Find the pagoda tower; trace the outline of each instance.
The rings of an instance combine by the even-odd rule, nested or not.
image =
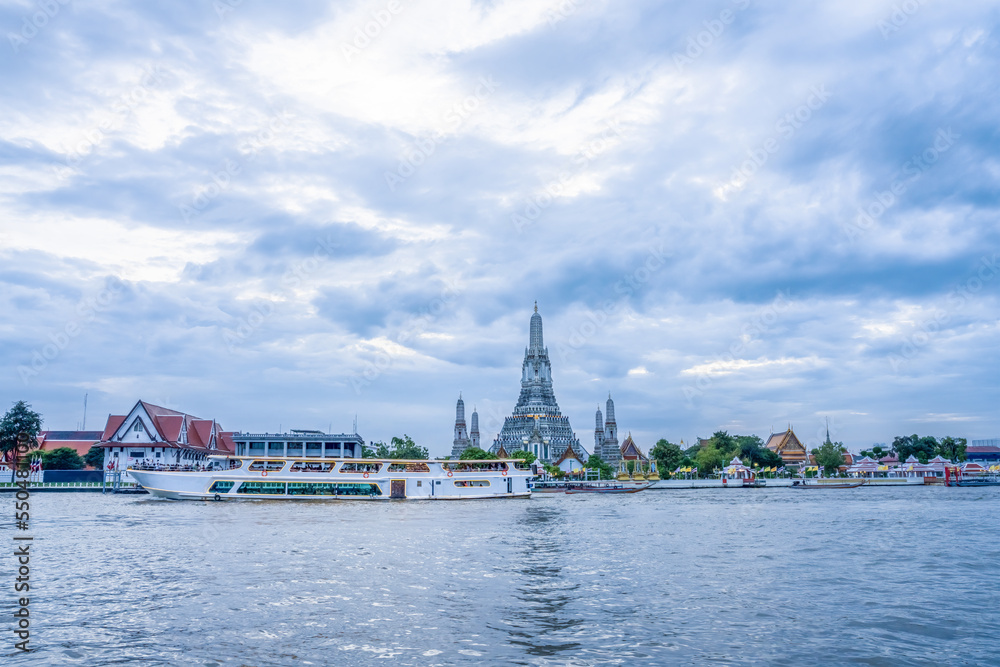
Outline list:
[[[471,416],[471,426],[469,435],[470,439],[470,446],[478,448],[481,446],[480,441],[479,418],[477,411],[474,406],[474,410]]]
[[[453,443],[452,458],[458,458],[464,450],[470,446],[470,441],[466,427],[464,402],[460,394],[456,407],[455,435]],[[474,428],[478,433],[478,414],[474,413]]]
[[[551,363],[543,339],[543,326],[536,302],[529,324],[529,345],[525,350],[522,371],[520,395],[511,416],[506,417],[500,433],[492,445],[491,451],[496,452],[502,447],[508,452],[524,449],[528,449],[544,462],[550,463],[558,459],[570,444],[576,452],[586,453],[573,432],[567,417],[562,415],[553,392]]]

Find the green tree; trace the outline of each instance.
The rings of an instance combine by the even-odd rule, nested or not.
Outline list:
[[[717,431],[712,436],[711,441],[722,457],[728,459],[737,454],[738,445],[736,436],[732,436],[725,431]]]
[[[752,465],[760,456],[760,450],[764,448],[764,443],[758,436],[754,435],[745,436],[737,435],[735,439],[736,450],[735,455],[739,457],[747,465]]]
[[[493,454],[478,447],[468,447],[461,453],[460,460],[477,460],[492,459],[496,457]]]
[[[919,436],[914,434],[909,436],[898,436],[893,440],[892,448],[901,462],[913,455],[922,463],[926,463],[938,453],[939,444],[935,438],[931,436]]]
[[[869,457],[876,461],[878,461],[885,456],[889,456],[892,452],[886,449],[880,444],[876,444],[870,449],[861,451],[860,454],[863,457]]]
[[[84,459],[78,455],[74,449],[67,447],[63,447],[53,450],[43,452],[42,457],[43,468],[47,470],[78,470],[85,467]]]
[[[836,473],[839,467],[843,465],[845,461],[844,454],[847,451],[842,442],[833,443],[828,439],[820,447],[813,449],[811,453],[815,456],[816,462],[818,466],[822,467],[826,474],[832,474]]]
[[[26,433],[29,439],[28,443],[29,449],[36,449],[38,445],[37,437],[41,431],[42,419],[40,414],[32,410],[30,405],[21,400],[15,403],[11,409],[0,419],[0,454],[12,461],[17,453],[18,433]],[[14,469],[12,465],[11,480],[14,479]]]
[[[105,450],[101,446],[93,445],[88,451],[83,458],[87,466],[98,469],[102,469],[104,464]]]
[[[783,461],[780,455],[766,447],[761,447],[757,454],[753,462],[762,467],[780,467],[783,465]]]
[[[955,438],[948,436],[942,439],[938,444],[938,454],[943,457],[953,462],[958,463],[966,460],[966,455],[967,439],[963,438]]]
[[[510,454],[510,458],[515,459],[523,460],[526,464],[530,465],[536,461],[537,457],[533,453],[526,450],[517,450]]]
[[[408,435],[404,434],[402,438],[393,436],[389,445],[381,441],[373,443],[373,449],[363,446],[363,457],[404,460],[421,460],[430,458],[427,449],[416,444]]]
[[[391,441],[392,445],[392,449],[390,453],[390,458],[397,459],[422,460],[430,457],[427,449],[418,445],[405,433],[403,438],[393,437]]]
[[[660,439],[650,451],[650,457],[656,461],[658,472],[666,478],[679,466],[684,455],[679,446],[669,442],[665,439]]]
[[[599,479],[613,479],[616,474],[615,468],[595,454],[591,454],[587,461],[586,468],[599,471]]]
[[[695,459],[697,465],[699,476],[706,477],[710,475],[717,469],[722,468],[725,464],[725,458],[723,454],[712,441],[708,445],[701,447]]]

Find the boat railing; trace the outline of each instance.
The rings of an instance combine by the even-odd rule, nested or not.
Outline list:
[[[490,472],[505,472],[509,470],[508,463],[501,461],[483,461],[470,460],[466,461],[450,461],[442,462],[442,468],[447,472],[453,473],[458,472],[462,473],[467,472],[475,473]]]
[[[176,464],[136,464],[128,466],[128,470],[145,471],[178,472],[197,472],[222,471],[239,469],[241,465],[237,463],[227,467],[221,466],[182,465]]]

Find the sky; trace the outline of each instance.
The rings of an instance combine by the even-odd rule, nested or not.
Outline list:
[[[612,394],[620,430],[646,449],[660,438],[686,443],[719,430],[764,436],[791,426],[808,445],[830,436],[854,451],[907,434],[1000,438],[1000,264],[999,7],[988,2],[858,1],[379,0],[359,2],[220,0],[169,3],[2,0],[0,12],[0,356],[2,408],[26,399],[55,431],[82,427],[97,429],[140,399],[218,421],[226,430],[331,429],[378,441],[407,433],[437,456],[450,453],[457,396],[479,410],[483,442],[491,442],[516,402],[529,318],[537,300],[552,363],[556,398],[584,446],[592,449],[595,410]]]

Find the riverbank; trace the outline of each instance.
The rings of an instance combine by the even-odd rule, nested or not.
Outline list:
[[[728,480],[724,483],[721,479],[683,479],[659,480],[646,490],[729,488],[791,488],[796,481],[801,483],[802,479],[781,478],[777,479],[761,479],[765,483],[764,487],[742,487],[742,480]],[[806,479],[809,485],[839,484],[864,482],[864,486],[878,486],[901,487],[905,486],[920,487],[930,484],[942,483],[942,479],[935,482],[926,482],[925,480],[936,478],[881,478],[867,479],[845,478]]]

